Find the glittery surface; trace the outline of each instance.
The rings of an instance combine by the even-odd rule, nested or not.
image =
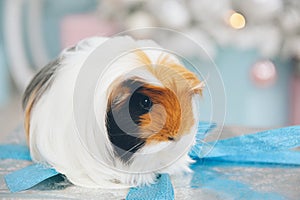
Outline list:
[[[300,195],[300,168],[296,166],[283,166],[267,164],[235,163],[226,163],[218,161],[198,160],[192,167],[194,173],[188,174],[181,176],[171,177],[172,182],[174,187],[175,199],[267,199],[299,199]],[[57,180],[45,181],[39,184],[32,189],[16,193],[10,193],[4,181],[4,176],[9,173],[33,164],[27,160],[4,159],[6,160],[0,160],[0,199],[6,198],[7,199],[101,199],[124,199],[129,191],[125,190],[111,190],[91,189],[78,187],[71,184],[62,177],[57,177]],[[237,128],[230,128],[226,127],[223,131],[222,138],[226,138],[227,130],[229,137],[256,131]],[[14,134],[8,140],[0,141],[0,143],[11,143],[7,141],[16,141],[16,136],[18,137],[17,142],[22,144],[24,141],[20,140],[20,136]],[[217,132],[214,132],[208,136],[215,139],[219,137]],[[292,144],[295,140],[289,142],[290,138],[286,140],[277,142],[281,145],[286,142]]]

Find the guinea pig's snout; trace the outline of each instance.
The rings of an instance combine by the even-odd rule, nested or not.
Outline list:
[[[181,137],[179,136],[168,136],[167,138],[169,142],[178,142],[179,141]]]
[[[176,142],[180,140],[181,136],[181,135],[178,134],[178,131],[172,130],[174,131],[170,131],[167,137],[167,140],[171,142]]]
[[[168,129],[170,130],[165,132],[167,136],[167,140],[171,142],[176,142],[180,140],[181,136],[181,135],[178,134],[178,130],[176,129],[177,130],[172,129]]]

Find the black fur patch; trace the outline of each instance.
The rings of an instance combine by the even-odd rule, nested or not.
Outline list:
[[[106,125],[110,141],[114,145],[115,153],[125,162],[129,160],[135,152],[136,152],[145,145],[145,138],[139,137],[139,132],[140,116],[148,112],[148,110],[144,110],[140,106],[140,101],[143,96],[139,91],[143,88],[143,83],[140,81],[128,80],[123,82],[122,86],[130,89],[131,93],[130,97],[123,102],[121,106],[119,105],[117,106],[113,104],[112,105],[108,105],[106,121]]]
[[[141,138],[132,135],[137,134],[138,129],[136,126],[132,125],[132,122],[128,123],[127,122],[128,120],[132,121],[132,119],[128,119],[127,115],[127,119],[121,120],[122,121],[118,120],[117,119],[118,123],[116,121],[114,115],[118,114],[118,119],[122,118],[122,110],[115,113],[112,109],[113,108],[110,108],[107,113],[106,121],[106,125],[108,133],[109,138],[111,142],[114,146],[115,153],[119,156],[119,158],[125,162],[129,160],[135,152],[139,150],[140,148],[144,146],[145,142],[145,140]]]
[[[60,65],[60,59],[62,58],[58,58],[49,63],[38,72],[31,81],[29,85],[27,87],[23,95],[22,105],[24,110],[26,106],[32,92],[37,89],[36,97],[35,102],[40,98],[45,91],[49,88],[51,84],[54,79],[53,78],[55,74],[57,69]]]

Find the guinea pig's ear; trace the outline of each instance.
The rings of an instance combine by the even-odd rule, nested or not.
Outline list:
[[[158,65],[155,69],[153,73],[158,77],[158,79],[162,81],[164,85],[169,85],[171,89],[172,88],[180,88],[179,91],[186,91],[190,94],[197,94],[202,95],[202,91],[205,85],[203,81],[200,81],[200,80],[194,73],[190,71],[185,67],[177,62],[173,62],[175,61],[169,58],[171,57],[167,54],[161,54],[161,55],[158,60]],[[174,84],[174,80],[176,83],[178,84]]]
[[[193,87],[192,86],[192,91],[194,94],[198,94],[202,96],[202,92],[205,86],[205,85],[204,81],[200,81],[200,83],[198,79],[197,79],[199,83],[197,84]]]
[[[202,95],[202,92],[205,86],[205,85],[204,81],[202,81],[193,73],[185,69],[182,71],[181,70],[180,76],[185,80],[183,81],[187,83],[187,85],[185,84],[182,85],[186,85],[186,86],[191,94],[197,94]]]
[[[198,78],[193,72],[189,71],[188,70],[184,68],[184,72],[181,73],[181,75],[185,80],[189,86],[190,92],[193,94],[197,94],[202,95],[202,92],[205,86],[205,83]]]

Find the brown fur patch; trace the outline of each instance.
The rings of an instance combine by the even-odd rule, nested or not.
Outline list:
[[[154,104],[153,109],[148,113],[140,117],[142,120],[141,130],[148,135],[146,142],[149,143],[161,141],[176,140],[182,135],[187,134],[195,123],[193,115],[192,98],[193,94],[202,94],[202,90],[204,85],[197,77],[197,76],[178,63],[173,60],[166,54],[162,53],[154,67],[150,65],[150,60],[144,52],[138,51],[137,50],[140,61],[144,64],[149,66],[148,69],[156,78],[162,82],[165,88],[158,87],[150,85],[143,86],[146,88],[143,92],[151,98]]]
[[[151,60],[150,59],[146,54],[146,53],[141,50],[137,50],[134,52],[138,57],[139,61],[143,63],[144,64],[149,66],[151,64]]]
[[[128,87],[124,87],[119,84],[122,84],[118,81],[116,81],[110,86],[109,93],[108,102],[108,106],[110,106],[115,109],[119,110],[121,106],[125,103],[125,101],[128,97],[127,98],[128,94],[129,96],[130,90]]]
[[[182,113],[181,112],[180,103],[177,98],[174,92],[167,88],[163,88],[150,85],[143,85],[144,89],[140,92],[150,97],[154,105],[153,106],[150,112],[146,114],[141,116],[141,132],[147,135],[142,135],[142,137],[147,138],[147,142],[154,141],[166,141],[172,138],[176,138],[180,127],[181,121],[181,117]]]
[[[132,89],[137,89],[135,88],[131,88],[135,86],[136,87],[138,87],[144,85],[144,83],[140,78],[134,77],[128,80],[123,81],[123,77],[120,77],[120,78],[114,81],[111,85],[108,90],[109,97],[108,98],[108,105],[112,107],[112,108],[116,110],[120,110],[120,108],[128,99],[131,95]]]
[[[158,76],[158,79],[169,86],[175,87],[180,87],[182,87],[177,89],[182,90],[183,90],[191,92],[193,94],[197,93],[201,95],[202,94],[202,90],[204,86],[204,83],[199,80],[195,74],[188,70],[183,66],[173,61],[168,54],[161,54],[161,56],[159,57],[156,69],[154,71],[156,76]],[[176,85],[176,86],[174,84],[175,81]]]

